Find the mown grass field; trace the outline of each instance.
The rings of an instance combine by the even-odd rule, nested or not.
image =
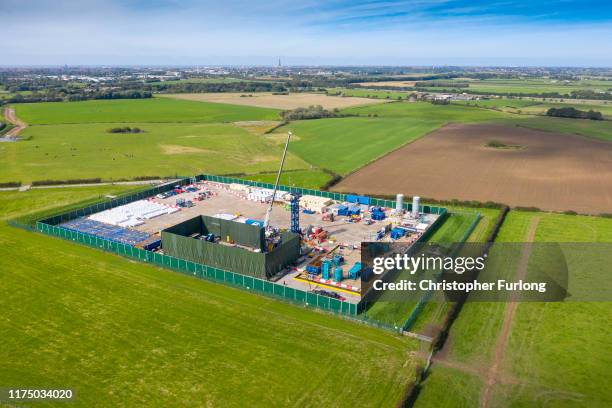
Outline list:
[[[542,116],[533,116],[525,117],[517,115],[517,117],[500,122],[508,125],[548,131],[561,134],[572,134],[586,137],[590,137],[603,140],[612,141],[612,121],[597,121],[578,119],[558,118],[554,118]]]
[[[439,123],[412,118],[385,118],[350,117],[342,118],[311,120],[293,122],[278,129],[275,133],[284,135],[290,129],[295,135],[291,143],[291,151],[306,161],[318,167],[331,170],[339,174],[344,175],[372,161],[388,152],[422,136],[438,127]],[[276,138],[277,142],[282,142],[281,138]]]
[[[0,181],[21,181],[25,183],[37,180],[100,177],[105,180],[130,179],[136,176],[158,176],[191,175],[200,172],[209,172],[217,174],[241,172],[250,173],[276,170],[282,152],[280,146],[233,124],[221,123],[131,123],[130,126],[137,127],[145,131],[139,134],[107,133],[109,127],[124,126],[118,123],[108,124],[92,124],[37,126],[30,126],[23,131],[22,135],[33,139],[17,143],[4,143],[0,145],[0,160],[3,164],[3,170],[0,174]],[[308,169],[309,164],[289,153],[285,169]]]
[[[610,82],[598,80],[585,80],[564,82],[564,81],[541,78],[535,78],[531,79],[487,79],[479,80],[467,79],[439,80],[441,82],[469,83],[468,89],[473,92],[498,93],[532,94],[539,93],[552,93],[556,92],[563,95],[578,90],[591,90],[604,91],[610,88]],[[444,87],[425,87],[426,89],[434,91],[441,91],[445,89]],[[446,89],[453,89],[451,86]]]
[[[598,121],[578,119],[556,118],[542,116],[520,115],[499,111],[458,104],[444,105],[433,105],[429,103],[421,102],[419,103],[391,103],[346,109],[344,112],[363,115],[375,115],[379,118],[418,118],[422,120],[438,121],[442,123],[455,122],[467,123],[486,122],[498,123],[513,126],[519,126],[565,134],[574,134],[606,140],[612,140],[612,121]]]
[[[498,109],[512,113],[516,113],[538,115],[544,115],[549,108],[553,107],[558,108],[569,107],[573,107],[577,109],[586,111],[591,110],[598,111],[608,118],[612,115],[612,103],[607,101],[585,103],[585,101],[567,99],[563,102],[554,101],[554,102],[533,99],[502,98],[497,99],[458,101],[453,101],[452,104],[487,108]]]
[[[326,183],[331,179],[330,175],[320,170],[313,169],[313,170],[284,171],[281,175],[280,182],[281,185],[302,187],[305,188],[317,189]],[[245,176],[246,179],[252,180],[274,184],[277,173],[272,172],[263,174],[249,175]]]
[[[511,117],[503,112],[499,112],[483,109],[474,109],[469,107],[451,104],[449,105],[435,105],[428,102],[398,102],[393,103],[355,107],[343,110],[344,113],[362,115],[376,115],[380,118],[411,118],[415,119],[437,121],[438,123],[455,122],[471,122],[490,121]]]
[[[328,94],[333,95],[339,94],[343,96],[352,97],[363,97],[375,99],[387,99],[394,100],[405,99],[409,96],[409,92],[392,91],[380,90],[366,89],[352,88],[327,88],[326,90]]]
[[[567,302],[563,303],[520,303],[513,320],[509,340],[500,369],[505,380],[493,388],[492,401],[497,406],[576,406],[609,406],[612,398],[607,387],[607,369],[612,361],[609,338],[612,333],[612,304],[608,302]],[[454,401],[442,398],[445,393],[456,395],[459,400],[467,401],[464,406],[478,405],[479,391],[483,386],[482,378],[474,377],[473,372],[484,374],[489,367],[505,310],[505,303],[473,303],[467,302],[452,327],[445,357],[454,368],[450,368],[443,362],[435,364],[431,374],[425,382],[417,406],[427,406],[428,401],[437,400],[441,406],[456,407]],[[523,242],[534,216],[539,218],[534,242],[612,242],[612,220],[607,218],[510,211],[496,242]],[[579,272],[575,257],[565,252],[570,268],[570,285],[580,285],[584,278]],[[469,387],[459,385],[469,380]],[[468,367],[468,372],[461,368],[461,364]],[[454,381],[448,381],[449,375],[453,377]]]
[[[537,106],[542,103],[537,101],[526,99],[515,99],[517,98],[510,99],[502,98],[500,99],[470,100],[462,100],[452,101],[452,104],[457,105],[473,106],[487,108],[493,108],[505,110],[507,109],[512,111],[512,112],[532,106]]]
[[[68,242],[9,227],[2,222],[0,228],[0,306],[3,312],[0,321],[0,333],[4,343],[0,351],[0,383],[13,386],[70,387],[76,391],[74,406],[96,406],[103,400],[105,405],[122,406],[245,406],[395,406],[409,382],[414,379],[415,361],[411,353],[418,345],[409,339],[331,316],[142,264]],[[64,190],[32,190],[28,192],[0,192],[0,200],[12,206],[1,206],[0,219],[74,200],[92,199],[100,195],[124,190],[113,186]],[[348,381],[358,375],[361,381]]]
[[[139,99],[137,100],[100,100],[77,102],[14,104],[17,116],[30,125],[37,125],[85,123],[115,123],[120,122],[133,123],[150,122],[154,123],[171,122],[195,122],[199,123],[228,122],[258,120],[278,120],[278,111],[274,109],[235,105],[226,105],[203,102],[197,102],[164,98]]]
[[[573,107],[579,110],[586,111],[591,110],[601,112],[604,117],[609,120],[612,118],[612,103],[603,104],[592,104],[572,103],[569,100],[568,103],[549,103],[545,102],[540,104],[536,104],[528,106],[522,109],[522,113],[533,114],[539,114],[544,115],[548,109],[552,108],[556,108]]]

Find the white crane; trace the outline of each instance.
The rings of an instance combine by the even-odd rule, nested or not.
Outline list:
[[[266,213],[264,221],[264,229],[268,229],[269,225],[270,217],[272,212],[274,201],[276,194],[280,178],[284,164],[285,159],[288,148],[288,145],[292,135],[292,131],[289,131],[284,149],[281,160],[279,169],[277,175],[273,190],[272,199]]]

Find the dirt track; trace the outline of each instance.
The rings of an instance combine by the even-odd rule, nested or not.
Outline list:
[[[480,406],[485,408],[489,406],[495,384],[499,381],[499,374],[503,360],[504,355],[511,333],[512,324],[518,305],[517,301],[518,297],[518,292],[514,292],[510,300],[506,305],[501,329],[496,342],[494,353],[494,358],[487,374],[485,383],[480,396]],[[535,235],[540,218],[536,216],[532,218],[524,245],[522,249],[516,276],[516,280],[524,280],[527,274],[528,264],[532,248],[531,244],[535,239]]]
[[[7,132],[4,136],[6,138],[11,138],[16,139],[20,132],[27,127],[27,124],[16,117],[15,110],[12,108],[6,108],[4,111],[4,116],[7,121],[15,126]]]
[[[515,206],[533,206],[548,210],[572,210],[582,213],[612,213],[612,143],[598,140],[509,126],[485,124],[475,125],[453,124],[444,127],[387,155],[344,179],[334,189],[338,191],[390,195],[398,193],[438,199],[449,199],[493,201]],[[493,148],[484,146],[492,139],[508,145],[521,146],[516,148]]]

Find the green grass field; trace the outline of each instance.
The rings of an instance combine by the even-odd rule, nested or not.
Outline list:
[[[612,360],[608,339],[612,333],[612,304],[604,302],[568,302],[564,303],[519,303],[512,325],[510,338],[501,367],[503,375],[513,380],[493,388],[493,401],[500,406],[598,406],[610,406],[611,398],[606,385],[607,368]],[[505,307],[505,303],[473,303],[467,302],[453,325],[449,339],[447,358],[451,363],[463,364],[482,373],[489,365],[493,355],[493,349],[500,329]],[[594,217],[512,211],[507,217],[496,242],[523,242],[533,217],[540,218],[535,235],[535,242],[612,242],[612,219]],[[445,393],[457,394],[457,398],[472,400],[470,406],[478,404],[478,393],[483,384],[480,379],[466,388],[454,387],[461,379],[472,378],[472,374],[457,368],[440,367],[433,370],[423,389],[418,406],[428,406],[424,403]],[[583,275],[579,272],[577,258],[566,252],[570,269],[570,285],[580,285]],[[446,401],[442,406],[454,407],[453,401]],[[457,379],[451,382],[446,381],[450,375]],[[438,374],[441,368],[444,373]]]
[[[571,100],[566,103],[556,103],[543,102],[545,103],[531,105],[521,109],[523,113],[532,114],[539,114],[544,115],[548,109],[553,108],[573,107],[579,110],[586,111],[591,110],[601,112],[604,117],[609,120],[612,119],[612,103],[603,104],[593,104],[571,103]]]
[[[278,129],[277,134],[291,130],[296,137],[291,142],[291,151],[306,161],[320,168],[328,169],[342,175],[346,174],[372,161],[388,152],[422,136],[438,127],[438,123],[416,119],[390,118],[386,119],[359,117],[324,119],[293,122]]]
[[[503,109],[508,109],[514,112],[514,111],[522,109],[526,110],[525,108],[533,106],[537,106],[541,105],[541,102],[531,100],[527,99],[510,99],[503,98],[499,99],[473,100],[462,101],[464,100],[452,101],[452,104],[456,105],[471,106],[487,108]]]
[[[328,88],[327,91],[328,94],[335,95],[339,93],[344,96],[359,97],[365,97],[375,99],[388,99],[392,100],[405,99],[410,95],[410,92],[391,91],[379,90],[364,89],[354,88]]]
[[[281,154],[281,147],[258,135],[254,135],[243,129],[232,124],[212,123],[193,123],[189,124],[173,123],[156,124],[152,123],[132,123],[146,132],[138,134],[107,133],[107,129],[121,124],[99,124],[32,126],[25,129],[21,136],[33,138],[24,142],[0,144],[0,160],[3,164],[0,181],[21,181],[25,183],[35,180],[100,177],[106,180],[112,179],[131,178],[135,176],[158,176],[191,175],[200,172],[209,172],[217,174],[241,172],[250,173],[276,170]],[[311,166],[290,153],[285,169],[307,169]]]
[[[453,101],[451,104],[501,110],[510,113],[528,115],[545,115],[548,109],[553,108],[573,107],[579,110],[587,111],[590,110],[601,112],[605,119],[611,120],[612,116],[612,104],[607,101],[603,101],[597,104],[593,103],[582,103],[569,99],[564,102],[549,102],[541,100],[525,99],[509,99],[504,98],[500,99],[494,99],[474,101]]]
[[[526,117],[515,115],[517,117],[504,121],[499,122],[508,125],[520,126],[533,129],[553,132],[563,134],[570,134],[599,139],[601,140],[612,141],[612,121],[596,121],[580,119],[554,118],[542,116],[534,116]]]
[[[451,104],[449,105],[435,105],[428,102],[400,102],[396,103],[391,103],[354,107],[343,110],[344,113],[363,115],[378,115],[379,118],[408,118],[431,121],[435,121],[439,123],[454,122],[476,122],[489,121],[511,117],[507,114],[486,109],[474,109],[469,107]]]
[[[529,128],[567,134],[574,134],[606,140],[612,140],[612,121],[597,121],[578,119],[555,118],[542,116],[519,115],[490,109],[485,109],[457,104],[445,105],[434,105],[430,103],[423,102],[419,103],[393,103],[350,108],[344,112],[365,115],[376,115],[380,118],[416,118],[423,120],[440,121],[440,123],[456,122],[471,123],[485,122],[498,123],[513,126],[521,126]]]
[[[56,124],[93,123],[115,123],[119,122],[134,123],[190,122],[203,123],[260,120],[278,120],[278,111],[273,109],[255,107],[180,100],[165,98],[153,98],[137,100],[101,100],[78,102],[15,104],[16,115],[30,125]]]
[[[563,95],[568,94],[573,91],[584,90],[605,91],[610,88],[610,81],[590,80],[571,81],[567,82],[543,78],[521,79],[495,79],[473,80],[458,79],[448,80],[443,80],[443,82],[469,83],[468,89],[472,92],[497,93],[529,94],[540,93],[552,93],[556,92]],[[424,87],[432,91],[440,91],[454,89],[451,87],[445,88],[439,87]]]
[[[267,120],[278,117],[275,110],[223,104],[154,98],[149,100],[92,101],[69,103],[45,103],[16,105],[17,114],[31,125],[21,135],[29,139],[18,143],[0,145],[0,160],[6,164],[0,181],[19,181],[26,183],[37,180],[99,177],[110,180],[147,176],[187,175],[202,171],[214,173],[256,173],[273,171],[276,167],[284,134],[290,128],[296,136],[291,144],[287,170],[326,169],[345,175],[397,148],[422,136],[448,122],[478,122],[489,121],[610,139],[610,122],[601,122],[516,115],[491,110],[457,105],[441,106],[424,103],[393,103],[345,109],[346,113],[362,115],[354,117],[293,122],[266,136],[252,133],[225,121]],[[294,177],[291,182],[317,187],[329,180],[318,170],[316,174]],[[141,134],[108,134],[106,129],[126,125],[146,130]]]
[[[281,185],[292,186],[296,186],[306,188],[316,189],[328,182],[331,178],[331,176],[323,171],[314,169],[312,170],[284,171],[281,176],[280,183]],[[273,184],[275,182],[277,173],[272,172],[271,173],[251,175],[244,176],[246,179],[269,183]]]
[[[415,361],[411,354],[418,346],[413,340],[325,314],[149,266],[68,242],[9,227],[2,223],[0,229],[1,308],[0,331],[4,345],[1,349],[0,383],[13,386],[70,387],[76,391],[74,406],[95,406],[101,401],[114,406],[193,406],[197,405],[224,406],[264,405],[269,406],[395,406],[409,382],[414,379]],[[11,203],[11,207],[1,206],[0,219],[49,208],[55,203],[67,204],[70,199],[87,200],[105,194],[125,191],[122,187],[105,187],[0,193],[0,202]]]

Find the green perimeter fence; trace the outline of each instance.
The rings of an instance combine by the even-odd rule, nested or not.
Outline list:
[[[159,193],[171,190],[176,185],[186,185],[198,181],[207,181],[225,183],[236,183],[263,188],[274,188],[272,184],[252,181],[229,177],[209,175],[200,175],[190,178],[186,178],[105,202],[95,204],[44,219],[36,222],[36,230],[42,233],[72,241],[182,273],[188,275],[221,283],[307,306],[355,318],[363,306],[288,287],[268,281],[202,264],[152,252],[90,234],[69,230],[58,225],[64,222],[146,198]],[[341,201],[347,200],[345,194],[285,186],[279,186],[279,190],[319,196]],[[421,206],[421,212],[441,215],[438,219],[421,239],[427,239],[439,225],[447,212],[445,208],[433,206]],[[370,198],[370,205],[391,207],[395,205],[394,201],[375,198]],[[381,324],[360,319],[358,320],[384,328],[391,328]],[[404,203],[405,210],[411,211],[412,205]]]

